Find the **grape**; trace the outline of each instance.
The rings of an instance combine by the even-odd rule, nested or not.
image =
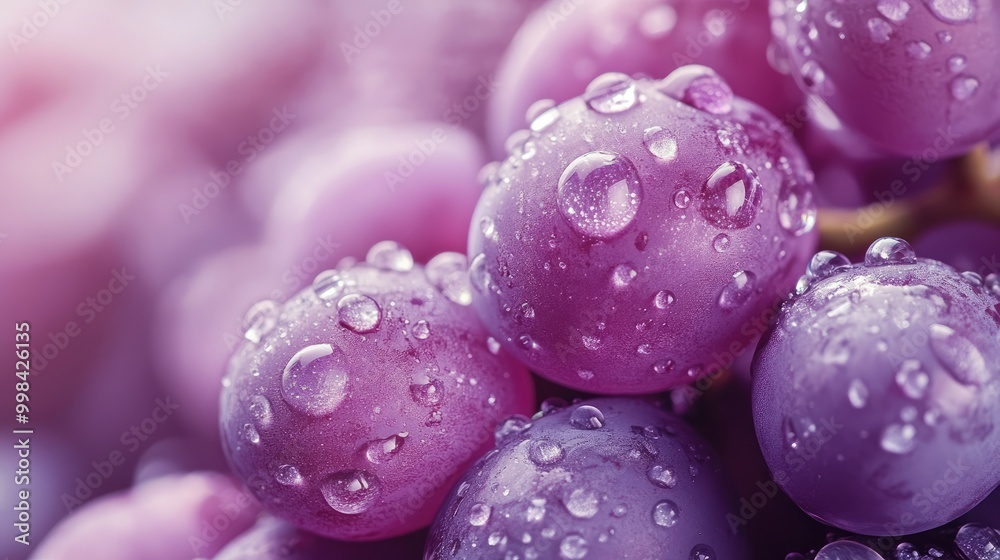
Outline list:
[[[370,249],[365,262],[320,273],[313,284],[280,306],[266,301],[252,306],[245,321],[245,343],[236,351],[224,382],[221,407],[223,445],[232,466],[271,513],[308,531],[342,540],[372,540],[404,534],[429,524],[452,482],[492,444],[492,427],[505,416],[530,410],[533,396],[527,372],[490,340],[471,309],[465,257],[447,252],[431,260],[425,268],[414,265],[411,253],[394,242],[380,242]]]
[[[979,0],[815,0],[808,2],[777,0],[771,3],[774,37],[780,48],[779,66],[787,66],[803,90],[822,99],[845,126],[855,129],[883,148],[901,155],[936,159],[968,151],[974,144],[986,140],[1000,128],[1000,107],[994,98],[1000,78],[995,71],[995,53],[1000,47],[1000,10],[994,2]]]
[[[925,231],[916,241],[913,246],[920,254],[946,263],[960,270],[972,271],[983,276],[1000,273],[1000,229],[997,225],[975,221],[963,221],[936,227]]]
[[[509,159],[484,171],[487,185],[472,220],[469,245],[474,304],[495,338],[541,376],[570,387],[596,393],[641,393],[677,386],[713,370],[723,368],[761,332],[770,304],[786,294],[815,244],[812,175],[785,128],[759,107],[731,95],[728,86],[710,69],[688,65],[661,81],[633,80],[616,73],[598,77],[583,95],[538,116],[531,126],[536,132],[511,135]]]
[[[218,473],[198,472],[184,475],[165,476],[122,492],[104,497],[76,511],[56,526],[36,550],[33,559],[77,558],[93,554],[107,560],[176,560],[212,556],[230,540],[252,525],[260,506],[228,478]]]
[[[296,528],[273,517],[265,516],[258,521],[255,526],[233,541],[224,549],[215,556],[213,560],[308,560],[349,559],[366,557],[375,558],[390,558],[394,560],[420,560],[424,534],[418,533],[382,541],[367,543],[357,543],[328,540]]]
[[[871,245],[863,263],[851,264],[844,256],[827,250],[816,254],[798,288],[799,295],[785,304],[773,329],[760,344],[753,365],[754,422],[764,456],[777,482],[804,511],[828,524],[865,535],[902,535],[937,527],[958,517],[982,500],[1000,481],[994,462],[1000,450],[1000,406],[996,391],[1000,390],[1000,283],[995,276],[985,281],[975,273],[960,273],[937,261],[919,259],[904,240],[883,237]]]
[[[736,508],[721,469],[705,443],[689,426],[645,400],[622,398],[598,398],[559,408],[545,406],[533,420],[510,418],[497,431],[498,446],[473,467],[453,489],[433,525],[425,553],[426,559],[572,558],[745,558],[745,543],[730,529],[725,516]]]
[[[500,153],[508,135],[522,127],[525,113],[537,114],[555,102],[560,103],[578,95],[592,79],[603,73],[613,71],[632,75],[663,76],[683,65],[694,63],[712,67],[731,85],[737,94],[761,105],[789,124],[796,124],[802,96],[791,82],[774,71],[767,62],[769,38],[767,0],[704,0],[696,2],[670,2],[663,0],[636,0],[624,3],[616,0],[591,0],[584,2],[550,0],[537,9],[514,38],[498,70],[499,88],[489,108],[488,129],[493,153]]]

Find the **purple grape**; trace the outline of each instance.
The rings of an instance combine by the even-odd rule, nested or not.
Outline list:
[[[236,352],[223,385],[221,418],[224,447],[234,469],[271,513],[304,529],[341,540],[372,540],[404,534],[429,524],[453,481],[492,444],[492,429],[502,417],[531,410],[533,394],[528,373],[489,337],[468,305],[471,299],[465,257],[446,252],[431,260],[426,267],[414,266],[411,254],[393,242],[382,242],[371,248],[364,263],[319,273],[312,285],[281,305],[266,300],[253,306],[247,316],[245,342]]]
[[[88,557],[99,557],[105,560],[184,560],[213,555],[232,539],[252,525],[260,509],[259,504],[235,485],[231,479],[218,473],[198,472],[182,475],[161,477],[123,492],[105,497],[76,511],[52,530],[31,557],[41,560]]]
[[[544,406],[534,419],[511,417],[497,429],[497,448],[489,453],[457,483],[433,525],[425,553],[426,560],[533,558],[538,560],[594,558],[735,559],[747,557],[743,540],[731,531],[725,516],[737,508],[718,462],[702,439],[686,424],[644,399],[604,398],[580,402],[564,408]]]
[[[871,245],[863,263],[852,264],[842,255],[825,250],[814,257],[793,298],[785,304],[771,333],[762,341],[753,364],[754,421],[762,450],[775,479],[804,511],[827,524],[863,534],[901,536],[946,524],[972,508],[1000,482],[995,460],[1000,452],[1000,368],[1000,278],[958,272],[940,262],[917,258],[908,243],[897,238],[881,238]]]
[[[394,560],[417,560],[421,558],[424,540],[422,532],[382,541],[359,543],[328,540],[297,528],[273,517],[264,516],[252,528],[234,540],[215,556],[213,560],[318,560],[368,558],[390,558]]]
[[[921,255],[944,262],[960,270],[974,271],[984,277],[990,274],[1000,274],[1000,227],[995,224],[977,221],[961,221],[926,230],[916,241],[914,247]]]
[[[977,143],[986,140],[1000,128],[1000,106],[995,99],[1000,82],[1000,75],[996,71],[995,54],[1000,47],[1000,8],[991,0],[815,0],[805,3],[792,0],[776,0],[771,3],[774,35],[782,55],[778,62],[794,75],[804,92],[820,97],[846,127],[859,131],[881,147],[904,156],[941,157],[963,153]]]
[[[789,291],[815,244],[812,175],[786,129],[762,109],[733,95],[726,84],[708,68],[687,65],[661,81],[633,80],[617,73],[598,77],[583,95],[539,115],[527,130],[510,136],[510,158],[485,170],[486,187],[473,218],[469,239],[474,304],[495,337],[537,373],[560,384],[596,393],[643,393],[680,385],[712,370],[722,368],[764,330],[759,321],[770,305]]]
[[[525,114],[535,115],[553,105],[577,96],[592,79],[605,72],[662,76],[686,64],[696,63],[714,68],[739,95],[761,105],[784,120],[792,122],[802,97],[791,81],[775,72],[766,61],[770,38],[767,0],[704,0],[696,2],[677,2],[666,0],[591,0],[584,2],[550,0],[535,10],[513,39],[498,71],[499,88],[489,108],[489,137],[493,153],[501,153],[506,137],[524,125]]]

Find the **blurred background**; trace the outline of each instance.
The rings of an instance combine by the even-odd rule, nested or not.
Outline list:
[[[179,0],[153,3],[130,0],[18,0],[0,8],[0,238],[0,314],[9,349],[18,323],[30,323],[32,363],[27,420],[14,428],[31,428],[31,549],[65,515],[101,496],[168,473],[227,469],[218,444],[217,398],[229,353],[242,337],[244,312],[258,300],[284,300],[345,257],[358,257],[383,238],[401,241],[421,262],[444,250],[464,252],[469,218],[479,195],[481,168],[504,153],[504,142],[546,98],[559,102],[579,94],[590,80],[607,70],[661,77],[682,63],[714,66],[740,95],[761,103],[792,128],[809,154],[825,206],[855,207],[878,200],[895,178],[906,177],[906,197],[930,185],[947,161],[904,161],[879,153],[847,135],[785,76],[775,72],[766,0],[503,0],[289,0],[269,3],[244,0]],[[967,260],[965,270],[996,266],[1000,235],[995,225],[968,223],[984,243],[957,252],[949,241],[928,241],[922,256]],[[0,456],[4,512],[0,557],[25,558],[9,518],[16,491],[8,475],[18,469],[10,435]],[[760,453],[722,428],[717,417],[695,410],[692,417],[716,444],[744,458]],[[749,422],[749,403],[720,384],[714,404]],[[10,374],[3,384],[4,424],[14,425],[14,381]],[[787,546],[813,542],[822,529],[812,526]],[[750,496],[763,464],[756,458],[757,470],[743,473]]]

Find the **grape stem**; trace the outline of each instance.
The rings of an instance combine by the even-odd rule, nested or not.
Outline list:
[[[988,145],[982,143],[964,156],[953,161],[949,170],[941,180],[929,190],[914,197],[897,199],[887,203],[876,202],[858,209],[820,209],[818,219],[821,248],[850,254],[864,248],[880,237],[893,236],[913,241],[916,235],[929,228],[960,219],[980,219],[1000,224],[1000,176]]]

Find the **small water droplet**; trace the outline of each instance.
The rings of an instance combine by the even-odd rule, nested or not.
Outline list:
[[[601,114],[617,114],[630,109],[637,104],[638,100],[637,90],[634,82],[629,76],[619,73],[606,73],[597,77],[587,86],[583,99],[592,110]]]
[[[951,42],[952,38],[952,34],[947,31],[939,31],[936,35],[938,39],[941,44],[947,44]]]
[[[883,431],[881,439],[881,446],[885,451],[896,454],[906,454],[913,450],[916,444],[916,431],[913,425],[907,424],[891,424]]]
[[[602,239],[610,239],[621,233],[634,221],[642,196],[642,189],[638,173],[630,160],[612,152],[596,151],[581,155],[566,167],[558,182],[557,204],[560,212],[569,225],[579,234]]]
[[[729,248],[730,244],[730,240],[729,236],[724,233],[719,233],[713,240],[713,247],[716,252],[723,253]]]
[[[249,409],[250,413],[256,424],[260,429],[265,430],[270,426],[273,420],[273,416],[270,403],[267,398],[262,395],[253,396]]]
[[[570,424],[577,429],[590,430],[602,428],[605,424],[605,418],[602,412],[598,408],[588,405],[582,405],[577,408],[571,413],[570,420]]]
[[[745,303],[752,295],[756,287],[756,276],[753,272],[747,271],[740,271],[733,274],[732,278],[722,289],[719,294],[717,302],[720,308],[725,309],[733,309]]]
[[[808,60],[801,66],[800,74],[804,85],[811,90],[821,90],[826,82],[826,76],[825,72],[819,64],[812,60]]]
[[[824,18],[827,24],[836,29],[842,28],[844,23],[842,18],[839,13],[834,10],[830,10],[825,14]]]
[[[907,44],[906,49],[907,54],[912,58],[916,60],[922,60],[927,58],[932,51],[932,46],[924,41],[912,41]]]
[[[966,58],[961,55],[954,55],[948,59],[947,64],[948,68],[951,72],[956,73],[961,71],[965,69],[966,65]]]
[[[852,541],[843,540],[839,541],[835,541],[823,547],[815,556],[814,560],[882,560],[882,556],[870,548],[862,544]]]
[[[487,343],[487,347],[491,354],[496,355],[499,353],[500,347],[500,343],[492,337],[488,337],[486,343]]]
[[[643,144],[649,153],[662,162],[670,162],[676,160],[678,147],[676,139],[669,131],[659,126],[656,126],[645,129],[643,137]]]
[[[673,360],[668,359],[657,361],[653,366],[654,372],[660,375],[668,374],[673,372],[676,366]]]
[[[482,503],[477,503],[472,505],[470,509],[469,520],[470,524],[474,526],[484,526],[488,521],[491,514],[491,507]]]
[[[582,369],[577,372],[578,376],[581,380],[588,381],[594,379],[594,371],[586,369]]]
[[[363,470],[344,470],[332,474],[321,484],[321,491],[328,505],[337,512],[348,515],[355,515],[366,511],[377,500],[381,487],[380,481],[375,475]]]
[[[622,264],[615,267],[612,276],[612,283],[618,288],[623,288],[630,284],[637,275],[637,271],[630,264]]]
[[[686,189],[682,189],[677,191],[674,195],[673,200],[675,206],[680,209],[686,209],[690,205],[691,199],[690,193]]]
[[[303,478],[298,469],[294,466],[285,464],[278,467],[274,478],[282,485],[296,485],[303,482]]]
[[[381,323],[382,313],[381,309],[374,299],[364,294],[348,294],[340,299],[337,305],[339,322],[345,327],[358,334],[364,334],[376,331]]]
[[[526,417],[522,415],[513,415],[503,420],[495,429],[495,440],[497,447],[507,438],[522,432],[531,426],[530,420]]]
[[[919,399],[923,397],[928,387],[930,380],[928,374],[923,371],[921,363],[918,360],[908,359],[903,361],[895,375],[895,380],[897,385],[903,392],[907,396],[912,399]]]
[[[252,444],[257,444],[260,442],[260,438],[259,434],[252,424],[247,423],[242,426],[242,432],[244,439],[245,439]]]
[[[468,263],[465,255],[453,252],[445,252],[437,255],[428,262],[425,268],[425,273],[432,284],[449,300],[460,305],[471,305],[472,298]]]
[[[411,329],[411,333],[415,338],[419,340],[423,340],[427,339],[430,335],[430,328],[428,322],[424,320],[418,320]]]
[[[890,39],[892,32],[892,28],[890,24],[881,18],[872,18],[867,21],[867,26],[872,39],[876,43],[885,43]]]
[[[677,485],[677,478],[676,473],[672,468],[658,464],[653,464],[647,472],[647,476],[650,482],[657,486],[669,489]]]
[[[975,78],[971,76],[962,74],[956,77],[951,81],[950,88],[951,94],[954,99],[961,101],[967,100],[975,94],[979,86],[979,81]]]
[[[663,93],[697,109],[716,115],[728,114],[732,109],[734,95],[729,85],[713,70],[707,67],[698,65],[685,65],[673,71],[659,83],[658,88]]]
[[[311,288],[318,298],[325,301],[329,301],[341,295],[346,287],[347,283],[339,270],[327,270],[318,274],[314,279]]]
[[[854,379],[850,384],[848,390],[848,397],[852,406],[859,409],[864,408],[868,400],[869,392],[867,387],[861,379]]]
[[[589,549],[589,545],[585,538],[578,534],[569,534],[561,541],[559,549],[561,557],[568,560],[578,560],[584,558],[587,554]]]
[[[389,461],[395,457],[399,452],[405,441],[407,434],[408,433],[404,432],[399,434],[395,434],[387,438],[372,440],[366,444],[365,455],[368,461],[374,464],[381,464]]]
[[[412,255],[405,247],[393,241],[384,241],[374,244],[366,255],[366,262],[370,265],[380,269],[404,272],[410,271],[413,267],[414,263]]]
[[[247,312],[242,323],[242,327],[245,339],[253,343],[259,343],[264,336],[273,329],[277,322],[280,310],[278,304],[270,300],[263,300],[253,305]]]
[[[553,464],[562,460],[564,453],[562,448],[556,443],[552,441],[543,439],[538,439],[531,442],[529,446],[529,457],[531,461],[538,465],[545,466]]]
[[[962,526],[958,531],[955,538],[955,546],[970,560],[997,560],[1000,556],[1000,533],[994,528],[978,523],[970,523]]]
[[[656,293],[654,297],[654,304],[656,308],[661,309],[665,309],[675,302],[675,297],[673,293],[667,290],[663,290]]]
[[[850,260],[844,255],[835,251],[820,251],[813,256],[807,267],[807,275],[811,278],[822,279],[830,276],[851,265]]]
[[[865,264],[869,266],[877,266],[893,264],[912,264],[916,263],[916,256],[911,246],[903,239],[891,237],[882,237],[871,244],[866,253],[865,258]]]
[[[318,344],[305,347],[294,355],[285,366],[282,378],[282,396],[289,406],[299,412],[313,416],[326,416],[335,411],[346,397],[346,387],[348,378],[345,367],[346,359],[341,350],[328,344]]]
[[[423,383],[410,384],[410,390],[411,396],[414,402],[423,406],[433,406],[439,404],[443,396],[444,390],[443,384],[438,379],[429,379]]]
[[[676,525],[679,519],[679,509],[675,503],[669,500],[662,500],[654,506],[652,514],[653,520],[656,525],[663,527],[672,527]]]
[[[762,200],[762,191],[759,179],[752,169],[739,162],[727,162],[715,169],[702,188],[700,212],[708,222],[723,229],[740,229],[749,226],[755,219]]]
[[[810,185],[794,180],[786,180],[782,184],[779,194],[779,199],[777,207],[779,222],[783,229],[795,236],[802,236],[812,231],[816,222],[817,208]]]

